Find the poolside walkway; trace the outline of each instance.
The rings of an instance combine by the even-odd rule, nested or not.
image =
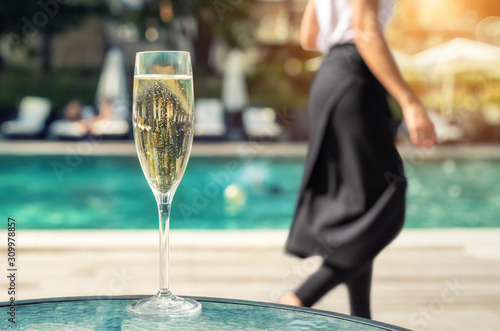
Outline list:
[[[375,319],[417,330],[473,330],[477,331],[500,330],[500,229],[449,229],[445,230],[404,230],[402,234],[377,260],[374,277],[373,294],[373,311]],[[145,230],[79,231],[17,231],[18,300],[47,297],[92,295],[153,294],[157,289],[157,231]],[[232,298],[274,302],[283,293],[293,288],[316,269],[318,259],[301,260],[284,255],[282,249],[287,231],[277,230],[239,231],[196,231],[176,230],[171,233],[171,286],[176,294]],[[341,287],[328,295],[318,304],[317,308],[346,313],[348,309],[345,289]],[[3,276],[0,280],[0,301],[6,300],[7,279]],[[6,235],[6,231],[0,231],[2,246]]]
[[[0,154],[15,155],[67,155],[72,154],[89,155],[136,156],[134,141],[104,141],[86,140],[73,142],[69,141],[24,141],[18,140],[0,141]],[[191,156],[230,157],[250,158],[258,156],[289,157],[302,157],[306,155],[307,143],[288,143],[248,142],[218,142],[214,143],[194,142]],[[471,145],[441,145],[428,149],[421,149],[408,144],[401,144],[397,146],[403,159],[414,166],[426,161],[431,161],[451,159],[500,159],[500,148],[497,144]]]

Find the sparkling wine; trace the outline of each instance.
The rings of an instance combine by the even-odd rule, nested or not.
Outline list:
[[[193,122],[194,114],[192,77],[184,75],[136,75],[134,79],[133,112],[133,120],[135,141],[141,166],[150,186],[161,193],[166,193],[176,188],[182,177],[188,161],[192,144],[193,134]]]

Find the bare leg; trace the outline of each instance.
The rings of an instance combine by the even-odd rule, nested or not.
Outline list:
[[[300,300],[295,294],[296,293],[288,293],[279,300],[278,303],[281,304],[295,306],[303,307],[304,305]]]

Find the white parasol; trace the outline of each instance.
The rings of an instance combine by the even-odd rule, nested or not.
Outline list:
[[[496,75],[500,75],[500,47],[472,40],[461,38],[457,38],[452,40],[428,49],[413,56],[413,66],[418,70],[426,74],[440,78],[442,82],[442,108],[443,114],[450,115],[453,109],[453,103],[455,83],[455,76],[457,73],[474,72],[485,72]]]
[[[111,49],[107,52],[99,80],[96,95],[96,104],[100,104],[100,101],[105,98],[111,101],[115,107],[113,113],[114,117],[123,119],[128,118],[127,108],[129,98],[128,93],[128,89],[124,58],[123,53],[116,47]]]

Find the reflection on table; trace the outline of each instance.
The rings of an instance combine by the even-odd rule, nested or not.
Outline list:
[[[16,329],[50,330],[198,330],[355,330],[359,331],[386,330],[407,330],[382,323],[329,312],[312,309],[257,302],[224,299],[206,298],[194,298],[202,303],[202,315],[190,318],[162,320],[154,320],[141,318],[127,313],[126,306],[132,301],[144,296],[120,296],[118,297],[85,297],[44,299],[20,301],[16,303]],[[7,316],[10,308],[8,302],[0,303],[0,311],[3,316]],[[5,330],[11,325],[4,317],[0,323],[0,329]]]

